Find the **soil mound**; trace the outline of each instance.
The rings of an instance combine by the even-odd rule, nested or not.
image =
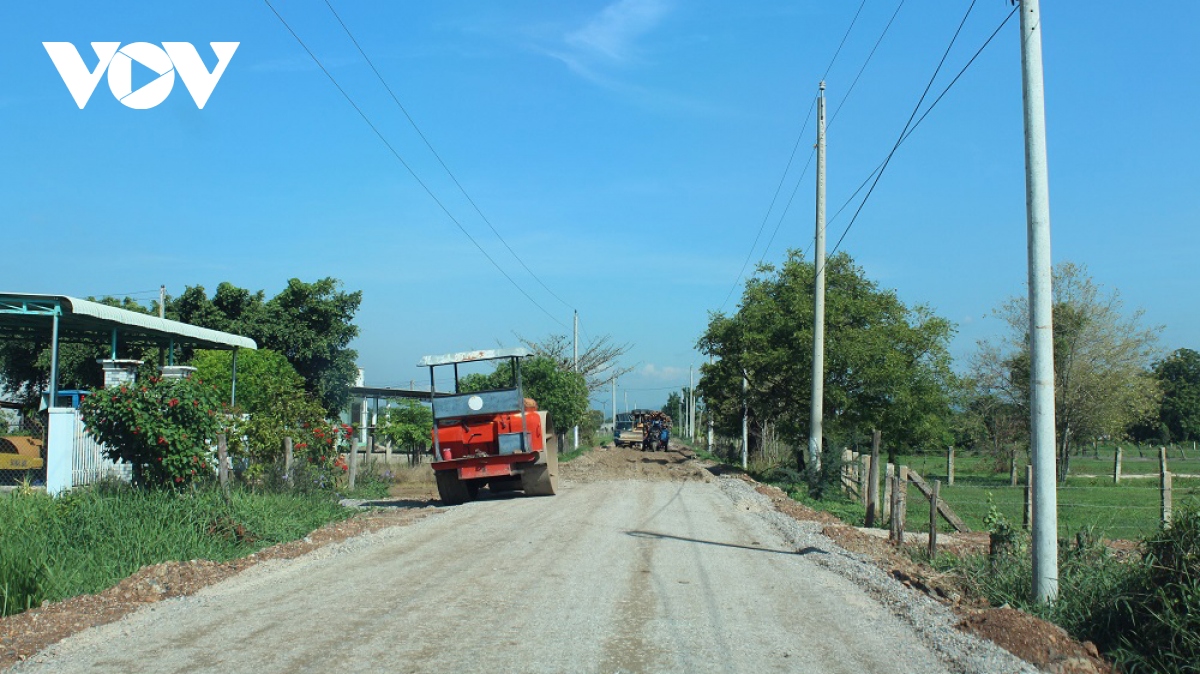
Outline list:
[[[695,457],[694,453],[685,447],[672,445],[670,450],[662,452],[649,452],[628,448],[604,447],[591,451],[568,463],[562,464],[561,473],[564,478],[579,482],[591,482],[616,480],[699,481],[710,482],[713,476]]]

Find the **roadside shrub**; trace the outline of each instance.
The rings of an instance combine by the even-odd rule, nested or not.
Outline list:
[[[1114,647],[1114,656],[1131,672],[1200,672],[1200,511],[1192,504],[1174,515],[1172,526],[1163,529],[1143,542],[1143,557],[1118,600],[1111,603],[1109,619],[1104,626]]]
[[[220,406],[215,389],[198,378],[166,379],[151,377],[145,382],[110,387],[85,399],[80,407],[89,434],[105,446],[105,453],[108,459],[132,464],[134,484],[141,486],[183,486],[212,473],[210,447],[215,441],[220,425],[218,414]]]

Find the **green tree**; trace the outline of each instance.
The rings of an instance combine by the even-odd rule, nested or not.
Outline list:
[[[433,421],[431,409],[417,400],[400,399],[390,403],[379,415],[376,427],[376,434],[394,446],[426,448],[431,445]]]
[[[1144,328],[1141,310],[1126,315],[1118,292],[1107,292],[1088,275],[1085,267],[1066,262],[1055,266],[1053,277],[1053,324],[1055,383],[1055,415],[1060,480],[1067,476],[1071,449],[1076,442],[1123,435],[1133,426],[1151,417],[1158,408],[1161,392],[1147,369],[1158,351],[1157,341],[1160,328]],[[973,364],[974,373],[986,391],[996,394],[1017,408],[1026,420],[1029,414],[1030,359],[1028,345],[1028,297],[1014,297],[994,312],[1008,324],[1008,333],[998,342],[983,341]]]
[[[672,391],[668,394],[668,398],[665,405],[660,409],[665,413],[672,418],[673,421],[677,423],[681,418],[683,406],[682,398],[679,392]]]
[[[536,356],[548,358],[554,361],[559,369],[566,371],[577,371],[583,375],[590,394],[609,386],[614,377],[619,377],[633,370],[633,367],[620,367],[616,364],[618,359],[632,349],[632,344],[615,344],[610,335],[602,335],[594,339],[588,339],[579,354],[578,367],[575,367],[574,342],[571,336],[564,334],[551,334],[537,342],[517,334],[518,339]]]
[[[322,430],[320,436],[314,435],[315,429],[324,429],[325,410],[304,387],[305,381],[282,355],[269,349],[240,352],[238,359],[237,406],[227,418],[226,428],[231,456],[248,458],[251,464],[249,476],[253,479],[282,459],[283,438],[292,438],[295,455],[313,458],[309,463],[325,465],[332,463],[331,452],[325,441],[337,434],[337,429]],[[198,368],[194,376],[206,383],[210,382],[222,400],[229,400],[232,383],[232,355],[230,351],[214,351],[202,350],[195,353],[191,364]]]
[[[325,278],[309,284],[293,278],[282,292],[267,301],[262,290],[254,293],[227,283],[221,283],[210,300],[201,286],[190,287],[178,298],[168,304],[168,316],[187,323],[248,336],[256,340],[259,346],[282,353],[304,380],[306,389],[319,400],[330,416],[339,411],[349,402],[349,390],[355,378],[357,352],[348,346],[359,331],[352,321],[361,301],[361,291],[347,293],[341,290],[341,282],[333,278]]]
[[[846,439],[880,428],[891,448],[917,447],[931,442],[941,446],[950,438],[950,391],[954,381],[947,347],[954,328],[923,305],[908,307],[892,292],[869,280],[849,256],[841,252],[826,262],[826,338],[824,424],[825,436]],[[793,249],[781,267],[761,266],[758,277],[748,280],[736,315],[712,314],[708,328],[697,344],[702,352],[719,357],[715,363],[702,365],[698,390],[709,406],[721,434],[740,436],[743,397],[742,376],[749,378],[749,389],[745,395],[752,420],[752,435],[768,423],[794,448],[798,463],[803,465],[808,434],[811,385],[813,293],[815,269]]]
[[[1170,438],[1177,441],[1188,440],[1200,440],[1200,353],[1185,347],[1177,350],[1153,366],[1153,373],[1161,388],[1163,395],[1157,420],[1168,432]]]
[[[304,380],[282,354],[268,349],[239,351],[237,362],[237,406],[247,414],[265,413],[277,404],[280,391],[304,393]],[[189,365],[197,368],[196,375],[217,388],[222,400],[229,401],[231,397],[232,381],[232,352],[225,350],[196,350]]]

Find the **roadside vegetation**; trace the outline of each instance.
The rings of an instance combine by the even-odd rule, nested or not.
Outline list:
[[[1200,353],[1184,347],[1168,353],[1159,343],[1162,327],[1145,325],[1141,311],[1126,311],[1119,294],[1096,283],[1082,266],[1064,262],[1054,270],[1054,325],[1060,590],[1057,602],[1043,606],[1033,601],[1028,535],[1023,527],[1029,440],[1029,391],[1028,312],[1025,297],[1014,297],[992,312],[1008,328],[954,369],[946,347],[955,327],[925,307],[904,305],[895,291],[881,288],[842,252],[827,261],[823,454],[819,472],[807,456],[811,381],[814,266],[793,252],[781,266],[764,266],[747,282],[735,314],[713,313],[697,347],[716,361],[700,365],[701,423],[712,422],[721,441],[715,459],[740,466],[742,423],[748,424],[748,472],[757,479],[780,487],[796,500],[862,527],[866,513],[859,496],[846,494],[838,473],[842,447],[869,453],[872,430],[882,431],[882,462],[908,466],[928,481],[942,480],[940,495],[973,531],[989,531],[997,554],[961,557],[912,553],[995,606],[1011,605],[1059,624],[1080,640],[1090,640],[1128,672],[1200,672],[1200,477],[1200,370]],[[1169,527],[1162,524],[1158,447],[1167,447],[1175,513]],[[911,491],[907,503],[907,530],[928,530],[928,502]],[[954,486],[947,484],[947,447],[957,447]],[[1123,447],[1122,480],[1112,478],[1116,447]]]
[[[320,526],[352,515],[327,492],[287,492],[233,488],[226,499],[212,486],[181,491],[139,489],[120,482],[110,482],[70,491],[54,499],[37,490],[20,490],[0,496],[0,598],[0,615],[11,615],[43,603],[104,590],[146,565],[194,559],[225,561],[238,558],[274,544],[299,539]]]

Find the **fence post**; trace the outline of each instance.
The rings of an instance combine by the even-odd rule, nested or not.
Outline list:
[[[866,527],[874,526],[877,514],[880,509],[879,498],[879,459],[881,439],[881,432],[876,429],[873,433],[871,453],[869,459],[867,490]]]
[[[392,461],[393,444],[390,440],[384,444],[385,461],[390,471],[390,465]]]
[[[1119,445],[1115,451],[1114,459],[1113,478],[1113,483],[1120,483],[1122,467],[1122,449]]]
[[[890,521],[894,497],[894,489],[895,465],[891,463],[887,463],[885,469],[884,492],[881,504],[883,509],[882,518]]]
[[[222,433],[217,435],[218,443],[218,471],[219,483],[222,493],[227,495],[228,491],[227,440],[226,435]]]
[[[285,481],[290,484],[292,480],[293,462],[294,458],[293,449],[293,439],[289,436],[283,438],[283,446],[285,467],[284,476]]]
[[[859,491],[861,502],[865,507],[869,500],[868,495],[870,471],[870,454],[860,454],[858,464],[859,486]]]
[[[947,486],[954,486],[955,472],[955,463],[954,448],[952,445],[948,447],[947,458]]]
[[[1159,452],[1160,474],[1165,474],[1168,470],[1167,451],[1165,447],[1160,447]]]
[[[904,545],[904,537],[906,522],[907,471],[907,466],[899,466],[896,478],[895,495],[896,493],[896,507],[893,513],[893,517],[897,522],[897,545],[901,547]]]
[[[1161,515],[1162,524],[1164,528],[1170,527],[1172,520],[1172,474],[1167,471],[1163,471],[1160,477]]]
[[[350,439],[350,448],[348,460],[348,491],[352,492],[355,488],[356,475],[357,469],[357,459],[358,447],[357,436],[352,435]]]
[[[930,525],[928,543],[928,552],[931,559],[936,556],[937,548],[938,506],[941,481],[936,479],[932,486],[932,490],[930,498]]]
[[[1032,466],[1027,464],[1026,469],[1026,476],[1024,505],[1023,512],[1023,526],[1026,530],[1030,529],[1032,518],[1032,511],[1033,475]]]
[[[885,488],[888,496],[888,512],[892,514],[889,518],[889,541],[895,542],[897,535],[897,520],[895,515],[898,510],[896,500],[898,491],[895,487],[896,478],[895,474],[889,471]],[[893,464],[889,464],[889,469],[892,465]]]
[[[1011,486],[1016,487],[1019,482],[1018,478],[1017,457],[1017,449],[1014,445],[1010,458],[1010,482]]]

